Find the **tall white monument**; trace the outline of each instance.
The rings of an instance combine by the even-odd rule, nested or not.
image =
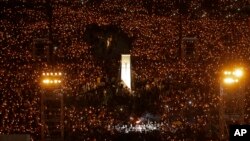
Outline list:
[[[121,78],[126,86],[130,89],[131,89],[131,59],[130,54],[122,54],[121,57]]]

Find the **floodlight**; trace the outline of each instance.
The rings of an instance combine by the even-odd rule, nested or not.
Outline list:
[[[238,78],[243,76],[243,72],[242,69],[236,69],[233,74],[235,77],[239,77]]]
[[[224,75],[231,75],[231,71],[224,71]]]
[[[48,81],[50,80],[47,79],[43,80],[44,85],[45,84],[48,84],[50,82]]]
[[[235,81],[232,77],[228,77],[224,79],[224,83],[227,84],[231,84],[235,82]]]

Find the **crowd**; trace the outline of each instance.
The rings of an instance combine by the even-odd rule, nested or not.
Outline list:
[[[130,0],[123,2],[119,0],[88,1],[80,0],[69,1],[65,0],[55,0],[49,5],[43,0],[29,1],[21,0],[16,4],[6,0],[1,2],[0,37],[1,44],[0,55],[0,134],[23,133],[31,134],[35,138],[39,138],[41,130],[40,95],[43,88],[39,85],[40,81],[39,77],[44,70],[50,70],[51,66],[43,60],[33,54],[36,39],[49,39],[49,32],[52,32],[54,59],[53,69],[62,71],[65,75],[63,86],[66,97],[65,112],[65,131],[68,138],[75,137],[75,140],[95,140],[97,133],[110,140],[119,138],[122,134],[114,132],[111,127],[123,122],[130,123],[130,117],[140,117],[143,113],[148,112],[161,116],[161,121],[177,128],[177,132],[184,135],[174,134],[155,133],[160,138],[176,139],[181,138],[200,139],[202,134],[208,135],[202,139],[217,139],[218,124],[219,80],[221,70],[232,62],[247,66],[249,64],[250,24],[246,8],[250,2],[246,0],[238,1],[214,0],[210,3],[205,0],[180,4],[170,1],[146,1],[140,0],[136,1]],[[83,37],[87,25],[95,23],[100,26],[111,25],[117,26],[133,40],[132,47],[130,52],[132,61],[133,93],[123,90],[118,80],[110,80],[109,67],[104,65],[104,61],[96,60],[91,51],[92,46],[87,43]],[[249,122],[250,108],[246,108],[245,122]],[[52,23],[49,22],[48,14],[50,5],[52,9]],[[190,55],[186,49],[190,44],[193,49]],[[250,96],[247,92],[246,98]],[[246,91],[250,88],[246,87]]]

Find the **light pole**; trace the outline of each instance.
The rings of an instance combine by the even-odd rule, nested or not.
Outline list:
[[[41,87],[43,88],[43,92],[41,94],[41,124],[42,122],[41,131],[41,141],[45,141],[46,140],[45,137],[46,137],[45,132],[46,131],[45,126],[47,125],[46,122],[55,122],[55,124],[61,124],[59,125],[60,133],[60,141],[63,141],[64,139],[64,102],[63,93],[58,94],[60,95],[58,99],[58,97],[55,92],[57,90],[61,87],[63,79],[63,74],[60,72],[43,72],[41,78]],[[48,103],[49,99],[51,101],[52,99],[53,103],[60,103],[60,109],[53,109],[53,108],[56,108],[56,106],[51,108],[50,110]],[[58,115],[61,117],[59,118],[55,117],[51,117],[50,114]],[[59,115],[55,113],[50,111],[60,111]],[[49,123],[48,125],[48,132],[50,132]],[[44,111],[49,111],[49,114],[47,115],[48,114]],[[59,102],[55,102],[58,101],[59,99]]]
[[[220,97],[219,108],[219,116],[220,136],[220,140],[225,140],[228,136],[229,138],[229,133],[227,127],[227,122],[233,122],[237,121],[237,122],[242,124],[244,121],[244,98],[245,98],[243,89],[244,83],[244,69],[242,68],[232,68],[234,69],[225,70],[222,75],[220,82],[220,94],[219,99]]]

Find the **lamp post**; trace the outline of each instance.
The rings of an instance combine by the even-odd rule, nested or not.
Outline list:
[[[234,69],[225,70],[222,75],[220,82],[220,99],[219,116],[220,136],[220,140],[226,140],[229,135],[229,133],[227,127],[227,122],[230,121],[238,121],[239,123],[243,123],[244,121],[244,94],[243,90],[244,82],[244,69],[242,68],[232,68]],[[227,106],[226,103],[228,103],[229,101],[231,105]],[[232,92],[232,94],[229,93]],[[233,109],[236,108],[236,110]]]
[[[41,78],[41,86],[43,89],[43,91],[41,95],[41,124],[42,122],[41,131],[41,141],[45,141],[45,129],[46,121],[53,120],[51,119],[45,119],[48,118],[52,118],[45,115],[45,110],[47,110],[49,109],[47,106],[47,109],[45,107],[45,101],[48,100],[56,100],[58,99],[56,95],[56,99],[54,96],[55,96],[54,92],[59,89],[62,84],[63,79],[63,74],[60,72],[43,72]],[[64,105],[63,94],[62,92],[59,98],[60,100],[60,118],[57,120],[61,120],[57,123],[60,123],[60,140],[63,141],[64,139]],[[57,119],[56,117],[55,119]],[[45,91],[47,92],[44,92]]]

